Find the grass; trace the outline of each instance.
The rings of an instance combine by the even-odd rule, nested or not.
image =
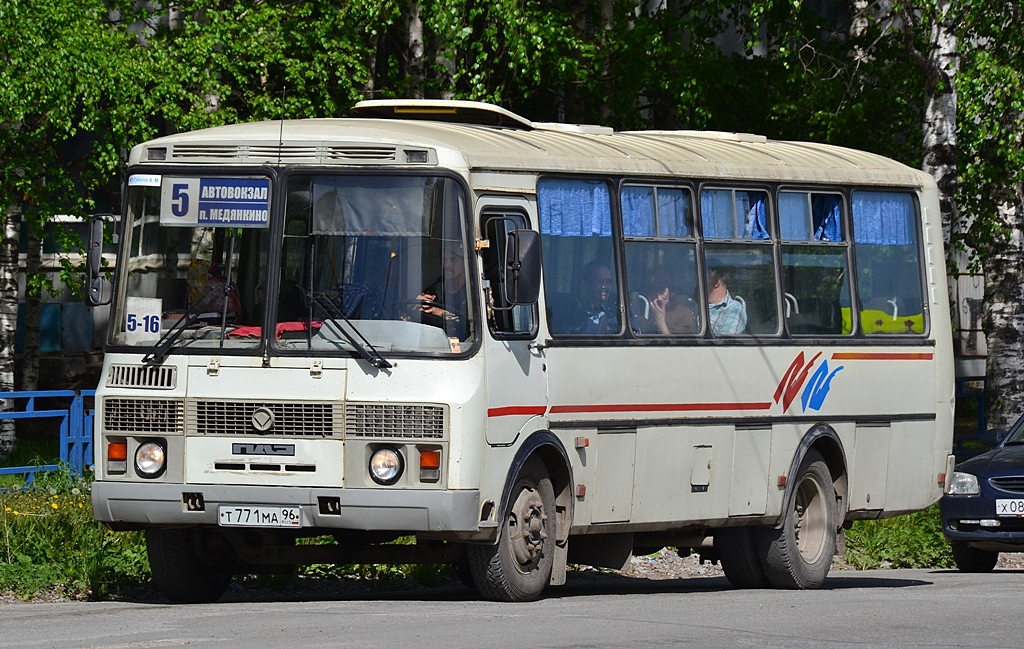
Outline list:
[[[942,534],[939,508],[937,504],[926,510],[912,514],[880,520],[856,521],[851,529],[846,532],[846,562],[859,569],[873,569],[881,567],[904,568],[948,568],[954,565],[950,547]]]
[[[56,596],[78,599],[104,596],[115,590],[147,579],[149,572],[141,533],[112,533],[93,520],[87,482],[76,478],[67,470],[58,472],[37,474],[35,487],[31,490],[0,493],[0,592],[10,592],[23,599],[41,596]]]

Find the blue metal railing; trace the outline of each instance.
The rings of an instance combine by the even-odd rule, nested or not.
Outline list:
[[[54,471],[66,466],[79,476],[92,464],[92,454],[94,407],[86,408],[86,401],[94,398],[95,390],[54,390],[44,391],[0,392],[0,399],[12,399],[15,403],[15,409],[10,411],[0,411],[0,420],[37,419],[58,419],[60,430],[60,464],[0,468],[0,475],[25,474],[25,485],[33,484],[37,471]],[[38,409],[36,399],[49,399],[70,400],[67,406]]]

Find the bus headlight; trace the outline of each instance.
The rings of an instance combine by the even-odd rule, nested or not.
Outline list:
[[[372,453],[369,464],[369,473],[374,482],[383,485],[392,485],[400,479],[404,469],[404,459],[397,449],[383,446]]]
[[[163,473],[166,466],[166,452],[165,443],[160,440],[151,440],[141,443],[135,452],[135,468],[138,475],[145,478],[153,478],[158,477]]]
[[[976,495],[980,494],[979,484],[976,476],[972,474],[961,472],[954,472],[949,484],[949,488],[948,493],[952,495]]]

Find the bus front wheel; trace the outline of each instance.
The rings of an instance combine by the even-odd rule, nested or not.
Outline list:
[[[145,533],[147,552],[154,582],[158,590],[173,603],[208,603],[218,600],[228,588],[232,577],[229,564],[215,546],[211,547],[209,535],[198,528],[173,529],[149,528]]]
[[[498,601],[531,601],[537,599],[550,581],[554,558],[556,534],[555,497],[551,479],[542,461],[535,457],[528,460],[516,477],[503,518],[498,543],[494,545],[474,545],[466,547],[471,571],[479,593],[486,598]]]
[[[765,575],[771,585],[777,588],[810,589],[821,586],[829,570],[836,547],[837,519],[837,504],[834,483],[824,458],[814,449],[806,454],[798,473],[797,483],[789,496],[787,513],[780,529],[764,528],[758,530],[758,543]]]

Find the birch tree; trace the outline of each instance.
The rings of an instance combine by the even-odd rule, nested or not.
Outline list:
[[[17,314],[18,238],[22,227],[41,233],[44,223],[57,213],[87,215],[95,208],[94,191],[117,173],[120,151],[127,142],[139,139],[148,129],[138,88],[145,83],[143,60],[133,54],[127,30],[111,24],[107,19],[109,7],[101,0],[6,0],[0,4],[0,205],[5,207],[3,242],[0,246],[0,391],[14,389],[14,354],[13,335]],[[13,446],[14,432],[10,427],[0,430],[0,454]],[[28,291],[45,289],[45,282],[30,272],[27,278]],[[75,269],[65,268],[68,281]]]
[[[1018,1],[1004,0],[986,1],[962,0],[960,21],[962,62],[957,81],[960,132],[961,172],[959,202],[963,210],[964,241],[978,255],[985,277],[984,327],[988,351],[986,370],[986,414],[990,427],[1007,428],[1024,410],[1024,239],[1024,70],[1020,64],[1024,59],[1024,5]]]

